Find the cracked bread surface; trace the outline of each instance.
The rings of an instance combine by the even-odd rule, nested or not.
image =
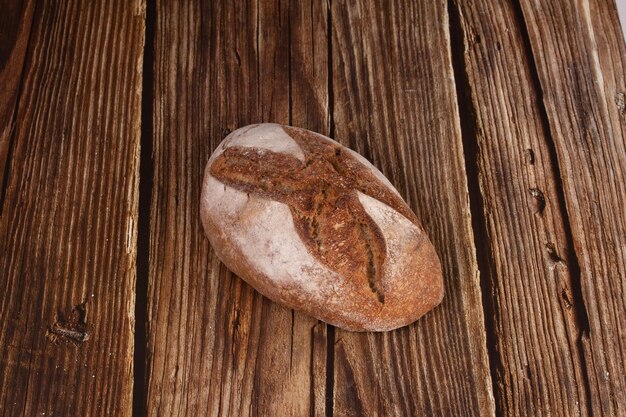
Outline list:
[[[302,310],[320,319],[350,330],[387,330],[410,323],[440,302],[443,292],[439,259],[414,214],[386,178],[364,158],[336,142],[319,134],[302,129],[272,124],[246,126],[230,134],[218,147],[207,164],[203,186],[201,214],[205,230],[218,257],[231,269],[268,297],[289,307]]]

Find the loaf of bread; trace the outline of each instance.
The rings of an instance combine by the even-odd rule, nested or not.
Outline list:
[[[299,310],[328,323],[353,331],[384,331],[394,329],[411,323],[440,303],[443,296],[442,272],[437,254],[414,214],[385,176],[362,156],[327,137],[307,130],[274,124],[258,124],[240,128],[226,137],[210,157],[204,175],[201,203],[201,216],[204,228],[214,251],[227,267],[265,296],[287,307]]]

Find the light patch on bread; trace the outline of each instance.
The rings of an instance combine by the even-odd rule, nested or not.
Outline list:
[[[413,258],[410,253],[417,250],[422,240],[422,231],[404,216],[389,206],[361,192],[357,192],[359,200],[367,213],[377,224],[380,228],[384,236],[387,249],[387,256],[384,264],[383,285],[386,278],[395,277],[407,270]],[[413,243],[414,247],[409,246]]]
[[[287,287],[291,286],[296,283],[308,292],[319,293],[322,282],[306,278],[313,276],[322,277],[329,274],[329,270],[309,252],[297,233],[293,222],[291,213],[287,205],[257,197],[251,197],[249,203],[241,213],[237,226],[232,231],[235,240],[248,260],[258,271],[272,278],[275,282],[282,283]]]
[[[340,283],[340,278],[326,267],[309,252],[297,233],[289,207],[285,204],[245,193],[232,187],[225,185],[210,175],[207,175],[204,183],[203,202],[207,215],[223,225],[222,229],[227,233],[255,269],[286,288],[297,285],[308,293],[320,294],[328,292],[327,288],[334,291],[334,284],[325,283],[322,278],[327,276],[329,282]],[[318,280],[306,279],[311,276],[317,276]],[[323,290],[320,286],[327,286]]]
[[[220,214],[222,221],[229,223],[235,222],[248,201],[248,197],[246,193],[231,187],[227,186],[210,175],[206,175],[204,180],[202,198],[203,200],[202,205],[207,213],[215,212]]]
[[[256,125],[239,129],[231,133],[225,141],[224,148],[232,147],[236,146],[263,149],[274,152],[287,154],[292,156],[303,162],[306,160],[303,151],[300,147],[285,131],[281,125],[269,123]]]

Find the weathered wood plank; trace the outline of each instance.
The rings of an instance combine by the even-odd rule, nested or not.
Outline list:
[[[467,94],[466,100],[471,106],[463,116],[466,120],[464,133],[477,149],[474,155],[466,155],[476,159],[479,186],[482,196],[480,203],[485,231],[479,238],[483,240],[489,265],[487,292],[482,296],[490,298],[493,337],[497,359],[495,395],[499,414],[510,416],[579,416],[588,414],[585,366],[579,341],[582,330],[576,307],[579,289],[575,276],[577,270],[566,231],[567,223],[559,194],[560,180],[552,162],[550,137],[543,124],[539,99],[533,80],[530,51],[526,50],[523,33],[514,5],[509,1],[457,1],[460,27],[464,44],[457,45],[459,53],[459,90]]]
[[[154,78],[154,171],[151,209],[148,312],[149,322],[148,348],[150,352],[147,407],[149,415],[325,415],[326,325],[267,301],[226,269],[213,254],[203,232],[199,215],[201,185],[204,168],[210,154],[229,131],[250,123],[269,121],[300,126],[323,132],[328,132],[326,3],[277,1],[253,1],[157,2],[156,16]]]
[[[600,0],[562,1],[542,2],[521,0],[521,5],[543,95],[543,100],[563,180],[564,195],[571,226],[576,256],[580,267],[580,283],[589,320],[589,332],[581,337],[589,373],[592,407],[595,415],[626,415],[626,125],[623,96],[626,92],[626,51],[614,3]]]
[[[23,73],[24,60],[31,31],[32,18],[35,4],[34,0],[25,2],[7,2],[0,5],[2,12],[0,17],[0,67],[0,115],[0,188],[4,183],[5,166],[9,151],[11,135],[14,131],[15,125],[15,111],[18,98],[20,83]],[[0,206],[2,201],[2,191],[0,191]]]
[[[81,3],[66,1],[37,3],[16,119],[13,152],[7,178],[8,183],[0,224],[0,285],[2,294],[0,314],[0,409],[3,415],[33,415],[130,416],[133,379],[132,363],[135,290],[135,258],[140,129],[141,73],[144,33],[143,2],[108,1]]]
[[[336,416],[387,415],[494,415],[494,409],[486,346],[479,282],[469,210],[469,203],[450,49],[446,2],[389,1],[385,8],[375,7],[363,1],[333,0],[331,18],[335,138],[367,157],[387,175],[416,212],[432,240],[442,261],[446,293],[443,304],[413,325],[385,334],[358,334],[336,330],[334,412]]]

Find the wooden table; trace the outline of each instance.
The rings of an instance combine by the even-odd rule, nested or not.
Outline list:
[[[399,0],[113,1],[5,1],[0,14],[0,416],[493,416],[626,416],[626,49],[612,0]],[[390,178],[420,218],[443,261],[446,296],[441,306],[413,325],[386,334],[348,333],[268,301],[220,264],[203,233],[199,217],[200,184],[207,157],[229,131],[261,120],[300,126],[326,134],[366,156]]]

